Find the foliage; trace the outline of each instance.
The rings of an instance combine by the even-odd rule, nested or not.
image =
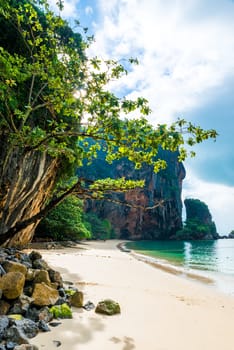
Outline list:
[[[83,204],[81,200],[74,196],[70,196],[52,210],[49,213],[40,223],[36,230],[36,237],[51,238],[54,240],[74,240],[87,238],[98,239],[109,239],[115,237],[114,231],[110,223],[107,219],[100,219],[95,213],[83,213]]]
[[[200,199],[187,198],[184,202],[186,209],[187,220],[188,219],[196,219],[199,221],[203,221],[209,219],[211,219],[211,215],[208,207],[207,204],[199,200]]]
[[[91,238],[94,239],[110,239],[115,238],[115,234],[114,230],[109,221],[110,220],[105,219],[101,219],[94,213],[86,213],[85,215],[85,219],[92,234]]]
[[[135,101],[117,97],[113,92],[107,90],[108,83],[127,74],[125,67],[112,59],[103,61],[95,57],[87,58],[85,53],[93,39],[73,31],[65,20],[51,11],[47,0],[0,0],[0,86],[0,134],[8,139],[7,150],[19,149],[24,154],[33,150],[43,152],[58,160],[59,167],[55,179],[58,175],[65,177],[69,169],[81,166],[84,159],[90,162],[97,156],[97,152],[102,146],[107,153],[106,158],[108,162],[124,157],[135,163],[137,169],[145,162],[151,164],[156,172],[166,167],[166,162],[157,157],[159,147],[166,150],[178,151],[178,157],[182,162],[189,154],[193,156],[194,152],[189,153],[187,148],[210,138],[215,138],[217,134],[215,130],[205,130],[182,119],[169,126],[165,124],[159,125],[155,128],[149,124],[146,117],[151,112],[146,100],[139,96]],[[56,205],[68,195],[74,193],[81,198],[92,198],[93,193],[98,196],[113,186],[115,190],[125,191],[133,186],[133,182],[105,180],[110,184],[99,183],[103,190],[90,187],[91,183],[78,178],[76,183],[67,182],[67,186],[58,186],[59,192],[55,194],[48,209]],[[10,229],[5,235],[12,235],[34,220],[38,221],[45,215],[46,210]],[[128,119],[123,117],[134,111],[139,114],[134,118]],[[129,63],[137,63],[135,59],[130,58]],[[62,1],[58,1],[58,7],[63,7]],[[92,138],[93,143],[86,142]],[[106,143],[100,144],[101,139]]]
[[[46,0],[21,1],[7,0],[1,0],[0,20],[1,32],[17,34],[18,42],[12,37],[5,34],[0,42],[0,52],[1,74],[0,87],[1,95],[1,126],[11,134],[13,142],[27,150],[33,148],[48,152],[54,157],[66,158],[71,162],[77,162],[81,165],[82,159],[92,159],[95,155],[100,143],[89,145],[84,140],[91,137],[94,141],[105,140],[108,153],[107,158],[110,162],[114,159],[126,156],[140,167],[142,162],[154,163],[155,172],[165,167],[165,162],[161,160],[152,160],[157,154],[159,146],[173,151],[180,149],[179,160],[184,160],[187,155],[184,145],[193,145],[217,134],[214,130],[206,131],[189,123],[184,120],[180,120],[170,126],[160,125],[155,129],[149,124],[144,116],[149,114],[150,110],[145,99],[140,97],[133,101],[116,97],[112,92],[106,90],[107,83],[127,73],[124,67],[117,62],[110,60],[103,62],[97,58],[85,59],[84,51],[90,45],[90,38],[83,39],[80,34],[74,32],[69,28],[68,23],[51,11]],[[121,114],[127,114],[135,110],[139,110],[139,118],[129,120],[120,118]],[[182,136],[186,133],[191,135],[186,139]]]
[[[51,238],[55,240],[60,240],[90,238],[91,234],[90,230],[87,228],[87,224],[85,223],[81,200],[80,200],[74,196],[68,196],[65,200],[52,210],[50,212],[46,217],[46,218],[42,220],[37,228],[36,235],[42,237],[46,237]]]
[[[217,235],[215,223],[212,220],[211,214],[210,214],[208,206],[203,202],[197,199],[191,199],[185,199],[184,203],[186,207],[186,220],[184,226],[182,230],[177,231],[176,236],[177,239],[202,239],[207,237],[211,237],[216,238]]]

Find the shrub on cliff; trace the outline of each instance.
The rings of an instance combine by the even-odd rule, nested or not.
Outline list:
[[[91,238],[91,232],[88,228],[86,223],[84,217],[81,200],[74,196],[71,196],[67,198],[50,212],[41,222],[37,228],[36,232],[36,236],[41,237],[48,237],[54,240],[67,240],[87,238]]]
[[[111,239],[116,237],[115,234],[114,230],[109,220],[105,219],[101,219],[94,213],[86,213],[85,215],[85,219],[91,232],[91,238],[94,239]]]

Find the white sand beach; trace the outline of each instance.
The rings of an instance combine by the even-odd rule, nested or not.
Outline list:
[[[110,298],[120,303],[121,309],[121,315],[107,316],[96,314],[93,310],[89,311],[73,308],[73,319],[63,320],[60,326],[53,328],[51,332],[41,333],[30,342],[42,349],[51,350],[57,349],[54,340],[62,342],[59,349],[72,350],[209,350],[234,350],[234,298],[220,293],[206,284],[166,272],[138,260],[130,254],[116,249],[119,240],[102,242],[88,242],[78,248],[68,248],[56,250],[40,250],[44,258],[52,267],[61,272],[64,281],[73,281],[77,287],[84,292],[85,302],[91,301],[95,304],[103,299]]]

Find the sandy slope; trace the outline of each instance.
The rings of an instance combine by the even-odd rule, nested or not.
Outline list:
[[[219,294],[209,286],[162,271],[134,258],[131,254],[119,251],[116,247],[117,241],[109,241],[107,242],[90,242],[84,245],[82,249],[67,248],[62,250],[41,251],[44,258],[52,266],[61,272],[64,279],[72,281],[85,293],[85,301],[91,300],[94,304],[105,298],[111,298],[119,302],[122,310],[121,315],[113,316],[104,316],[96,314],[93,310],[74,309],[72,320],[64,320],[59,327],[53,328],[52,332],[40,334],[31,342],[44,350],[56,349],[53,339],[63,342],[59,349],[74,350],[181,350],[234,350],[234,298]]]

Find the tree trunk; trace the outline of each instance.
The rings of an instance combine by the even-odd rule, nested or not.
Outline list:
[[[50,195],[55,183],[58,166],[58,162],[47,155],[46,152],[32,151],[25,153],[18,147],[14,147],[9,144],[7,136],[1,135],[0,144],[0,236],[20,222],[26,220],[41,211]],[[17,232],[12,238],[8,239],[4,242],[4,246],[21,246],[27,244],[32,240],[35,229],[39,222],[39,219],[25,228]]]

